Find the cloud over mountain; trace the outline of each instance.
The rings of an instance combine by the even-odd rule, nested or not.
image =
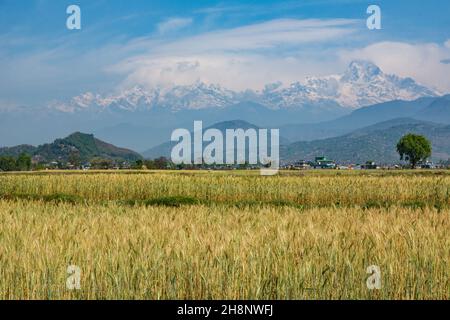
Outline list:
[[[433,43],[412,43],[384,41],[382,42],[374,43],[362,48],[349,50],[340,51],[339,54],[343,61],[351,61],[357,59],[364,59],[372,61],[383,69],[396,74],[402,77],[411,77],[418,81],[445,93],[450,92],[450,64],[441,63],[450,57],[450,48],[449,41],[443,44]]]
[[[55,103],[54,107],[61,111],[72,112],[89,108],[100,111],[107,109],[111,110],[130,111],[158,108],[166,108],[174,111],[188,109],[224,108],[245,101],[253,101],[274,110],[278,109],[301,108],[305,106],[324,105],[334,105],[346,108],[356,108],[382,102],[394,100],[412,100],[425,96],[436,96],[440,93],[417,83],[412,78],[403,78],[385,73],[376,65],[367,61],[352,61],[343,74],[308,78],[303,82],[296,82],[284,87],[281,82],[266,85],[264,90],[258,91],[234,91],[223,87],[219,85],[207,84],[198,81],[188,85],[179,85],[146,89],[139,87],[133,87],[117,94],[104,97],[98,94],[88,93],[75,97],[70,101],[65,103]]]

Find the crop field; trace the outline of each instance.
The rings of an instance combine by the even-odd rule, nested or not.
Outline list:
[[[450,171],[308,171],[282,172],[279,176],[261,177],[257,171],[154,171],[54,172],[0,174],[0,299],[450,299]],[[79,288],[68,288],[68,266],[76,266],[80,271]],[[366,271],[371,265],[379,268],[380,287],[370,289],[366,281],[373,275]]]

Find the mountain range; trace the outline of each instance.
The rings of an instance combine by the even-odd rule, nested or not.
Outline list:
[[[328,137],[347,132],[332,126],[313,131],[309,129],[351,114],[354,111],[375,104],[403,101],[405,105],[414,100],[424,97],[438,97],[440,93],[417,83],[412,79],[387,74],[374,64],[366,61],[353,61],[342,74],[319,77],[311,77],[302,82],[297,82],[286,86],[281,83],[267,84],[263,90],[257,91],[248,90],[240,92],[233,91],[216,85],[197,82],[186,86],[158,87],[146,89],[135,87],[113,94],[85,93],[66,101],[54,102],[42,108],[28,107],[1,109],[0,114],[0,146],[10,146],[28,143],[38,145],[76,131],[91,132],[100,139],[136,150],[143,151],[165,142],[175,128],[191,127],[194,120],[203,120],[205,127],[220,122],[238,119],[252,123],[260,127],[281,127],[288,132],[290,126],[294,125],[292,141]],[[298,130],[295,126],[302,124],[302,129]],[[321,130],[325,134],[317,134]]]
[[[433,144],[435,160],[449,158],[449,153],[450,95],[440,96],[438,92],[420,85],[412,79],[386,74],[374,64],[364,61],[353,61],[343,74],[312,78],[286,86],[280,83],[269,84],[261,91],[236,92],[219,86],[198,82],[188,86],[146,89],[136,87],[114,94],[104,96],[92,93],[85,93],[66,102],[55,102],[41,109],[23,107],[0,111],[0,146],[19,146],[0,149],[0,154],[8,154],[16,156],[22,152],[37,156],[46,161],[67,160],[73,152],[78,152],[83,161],[98,157],[134,161],[142,156],[132,150],[141,151],[144,157],[169,156],[174,143],[168,141],[173,130],[179,128],[192,128],[194,120],[202,120],[204,128],[213,127],[221,130],[241,128],[279,128],[281,137],[281,156],[283,161],[292,161],[326,155],[340,162],[362,162],[370,159],[382,163],[390,163],[398,161],[394,146],[401,135],[411,132],[427,135]],[[68,136],[51,143],[44,143],[61,136]],[[94,133],[89,135],[79,133],[80,131]],[[129,149],[118,148],[113,145],[123,146]]]
[[[425,96],[438,96],[438,92],[418,84],[412,78],[401,78],[397,76],[386,74],[378,67],[372,63],[365,61],[352,61],[343,74],[320,77],[309,77],[303,83],[295,82],[286,87],[280,82],[269,84],[261,91],[254,91],[236,92],[216,85],[197,82],[191,85],[161,88],[157,87],[146,90],[140,87],[135,87],[113,95],[103,96],[89,92],[73,98],[68,102],[54,102],[51,107],[64,112],[73,112],[89,110],[98,112],[107,111],[139,111],[157,108],[168,109],[172,111],[224,108],[247,101],[252,101],[274,110],[296,108],[304,108],[310,106],[315,106],[319,108],[323,106],[348,108],[352,109],[387,101],[396,100],[413,100]]]

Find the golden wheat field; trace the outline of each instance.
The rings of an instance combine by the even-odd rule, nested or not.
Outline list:
[[[232,172],[165,172],[161,171],[111,172],[52,172],[21,174],[0,174],[0,299],[450,299],[450,171],[351,172],[324,171],[298,172],[282,172],[279,176],[263,177],[252,171]],[[381,285],[379,289],[369,290],[367,267],[379,266]],[[79,289],[70,290],[67,286],[69,265],[77,266],[80,271]]]

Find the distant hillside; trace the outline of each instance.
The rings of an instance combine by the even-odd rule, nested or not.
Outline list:
[[[401,137],[408,133],[415,133],[425,135],[432,143],[434,160],[446,160],[450,158],[450,125],[441,124],[409,118],[398,118],[381,122],[360,128],[341,136],[331,138],[291,143],[285,138],[280,138],[280,151],[281,161],[290,162],[303,159],[310,160],[318,156],[324,155],[341,163],[363,163],[369,160],[377,161],[379,163],[399,163],[399,157],[396,151],[396,144]],[[168,142],[151,149],[144,153],[144,158],[156,158],[162,156],[169,157],[172,149],[176,143]],[[247,122],[235,120],[218,123],[211,127],[216,128],[223,132],[227,129],[246,128],[259,128]]]
[[[296,108],[270,109],[256,102],[246,101],[220,109],[182,110],[172,113],[165,112],[159,109],[151,110],[149,114],[139,114],[142,124],[121,123],[120,125],[108,126],[94,132],[97,136],[132,148],[140,151],[147,150],[151,147],[159,148],[161,143],[165,142],[175,128],[188,128],[192,125],[194,120],[202,120],[205,126],[223,122],[232,122],[238,119],[266,128],[271,127],[280,129],[281,136],[292,141],[309,141],[340,136],[361,128],[392,119],[409,117],[419,120],[429,121],[446,124],[450,124],[450,96],[442,97],[426,97],[411,101],[395,100],[360,108],[352,112],[334,107],[324,105],[317,109],[315,104],[307,113],[308,105],[300,109]]]
[[[35,146],[27,145],[18,145],[20,146],[10,147],[6,147],[0,148],[0,156],[7,156],[18,157],[20,154],[25,153],[31,155],[35,152],[37,148]]]
[[[240,120],[233,120],[231,121],[225,121],[217,123],[207,128],[203,128],[203,132],[209,129],[213,128],[221,131],[225,138],[226,130],[229,129],[243,129],[245,130],[250,129],[254,129],[258,130],[259,127],[246,121]],[[151,159],[163,156],[166,157],[170,157],[172,148],[178,143],[176,142],[166,142],[148,150],[143,153],[143,156],[148,159]],[[280,136],[280,145],[289,145],[290,141],[284,137]]]
[[[334,120],[311,124],[293,124],[281,126],[280,130],[281,134],[292,141],[309,141],[328,138],[335,137],[349,133],[357,129],[372,125],[377,123],[399,118],[413,118],[419,120],[436,122],[437,123],[450,124],[450,95],[436,98],[427,97],[418,99],[414,101],[392,101],[361,108],[352,112],[351,114],[343,116]]]
[[[360,129],[356,130],[351,133],[342,136],[320,140],[296,142],[287,146],[282,146],[280,152],[283,160],[288,161],[293,161],[303,159],[314,159],[314,157],[324,155],[341,163],[362,163],[368,160],[376,161],[379,163],[395,163],[399,161],[399,157],[396,151],[396,145],[399,139],[404,135],[408,133],[414,133],[424,135],[431,141],[433,149],[433,154],[432,158],[435,160],[446,160],[450,158],[450,125],[440,124],[405,118],[401,118],[383,122]]]
[[[421,110],[416,114],[415,113],[414,118],[441,123],[450,124],[450,95],[447,95],[440,98],[436,99],[429,105],[425,108]]]
[[[69,161],[67,160],[76,153],[81,161],[88,161],[94,158],[101,158],[115,160],[123,160],[134,161],[143,158],[139,154],[133,151],[115,146],[95,138],[92,134],[87,134],[76,132],[63,139],[56,139],[53,143],[45,144],[36,147],[24,145],[6,148],[0,148],[0,155],[5,155],[16,156],[23,152],[27,153],[33,156],[38,156],[44,161]]]

